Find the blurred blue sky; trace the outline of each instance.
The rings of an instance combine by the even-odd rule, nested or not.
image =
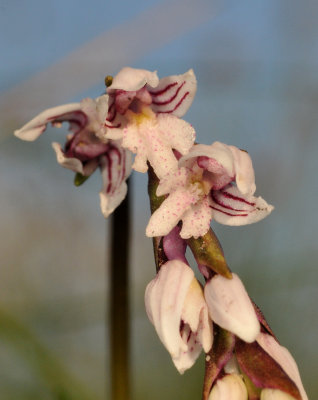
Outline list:
[[[46,107],[78,100],[85,96],[97,97],[103,90],[103,77],[127,65],[158,71],[159,76],[182,73],[193,67],[198,80],[198,92],[186,118],[196,128],[198,141],[208,143],[218,140],[248,150],[252,157],[256,174],[257,192],[276,207],[272,215],[258,224],[234,229],[215,225],[231,268],[241,275],[253,298],[265,312],[279,338],[295,354],[311,399],[318,390],[316,379],[318,318],[315,308],[318,301],[317,282],[317,198],[318,62],[318,3],[307,0],[208,1],[204,0],[146,1],[76,1],[2,0],[0,4],[0,115],[0,209],[1,255],[0,307],[5,307],[31,327],[39,336],[68,366],[75,374],[89,384],[93,382],[99,393],[103,392],[104,359],[100,347],[103,340],[104,294],[104,221],[99,209],[98,198],[101,182],[97,174],[80,188],[72,187],[72,174],[57,165],[49,142],[64,137],[64,132],[51,129],[35,143],[23,143],[12,137],[12,131]],[[157,366],[150,356],[153,351],[164,367],[159,374],[163,377],[169,361],[143,311],[143,292],[146,284],[154,275],[151,244],[143,235],[149,216],[145,176],[135,174],[134,179],[134,243],[132,273],[133,349],[133,360],[142,372],[135,372],[135,396],[153,393],[152,400],[159,399],[160,384],[154,375],[144,380],[141,373]],[[21,381],[8,372],[5,376],[10,390]],[[169,366],[169,383],[185,384]],[[167,396],[172,396],[178,389],[167,389]],[[145,365],[142,354],[150,354]],[[186,400],[188,387],[184,385],[183,393]],[[189,373],[191,384],[198,381]]]

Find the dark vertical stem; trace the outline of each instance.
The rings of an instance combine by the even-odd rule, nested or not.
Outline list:
[[[125,199],[112,215],[111,224],[111,234],[110,287],[110,329],[111,379],[111,400],[130,400],[130,379],[129,372],[130,360],[129,337],[130,330],[129,321],[129,257],[130,221],[130,195],[129,190]]]

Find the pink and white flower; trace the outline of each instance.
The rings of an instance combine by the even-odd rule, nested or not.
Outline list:
[[[122,139],[122,146],[137,154],[132,168],[140,172],[146,172],[148,168],[147,161],[149,161],[158,177],[162,177],[167,173],[177,168],[177,160],[172,150],[177,150],[182,155],[187,154],[195,139],[195,132],[192,126],[181,119],[192,103],[196,90],[196,79],[192,69],[182,75],[169,76],[160,80],[155,72],[125,67],[115,76],[107,91],[109,98],[109,109],[105,124],[106,130],[105,136],[110,139]]]
[[[188,153],[179,159],[179,168],[168,173],[161,179],[157,189],[157,196],[168,195],[159,208],[152,215],[146,230],[147,236],[163,236],[169,233],[173,227],[177,225],[180,220],[182,221],[181,238],[186,238],[203,236],[208,230],[212,219],[227,225],[242,225],[256,222],[266,217],[274,208],[260,197],[255,197],[254,193],[256,189],[254,173],[251,159],[248,153],[235,147],[215,141],[212,145],[194,145]]]
[[[208,310],[204,298],[202,288],[194,276],[192,269],[182,261],[176,260],[172,260],[167,262],[162,266],[155,279],[150,282],[146,288],[145,299],[146,310],[150,320],[154,325],[160,339],[169,352],[176,367],[181,374],[193,365],[203,348],[206,353],[211,349],[213,340],[212,323],[208,315]]]
[[[26,124],[20,129],[15,131],[15,135],[19,138],[28,141],[32,141],[38,138],[46,129],[49,123],[56,127],[61,127],[63,122],[69,122],[69,129],[72,133],[67,136],[67,140],[63,148],[59,143],[54,142],[52,145],[56,153],[58,163],[64,167],[80,174],[84,177],[88,177],[99,167],[101,171],[103,180],[103,187],[100,193],[100,200],[102,213],[106,217],[119,205],[126,195],[127,189],[126,180],[130,174],[132,161],[130,151],[123,149],[119,141],[105,139],[105,120],[107,115],[108,105],[108,96],[104,95],[94,100],[92,99],[85,99],[78,103],[72,103],[48,109],[41,113]]]

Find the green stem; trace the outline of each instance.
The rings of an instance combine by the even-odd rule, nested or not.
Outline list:
[[[130,381],[129,370],[130,362],[129,339],[130,326],[129,325],[129,269],[129,248],[130,226],[130,196],[128,187],[128,192],[126,198],[115,211],[111,220],[111,262],[110,293],[110,341],[111,363],[111,400],[126,400],[130,399]]]

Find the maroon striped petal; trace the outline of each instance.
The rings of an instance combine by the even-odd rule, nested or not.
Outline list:
[[[229,185],[220,190],[211,190],[209,199],[211,208],[213,211],[213,218],[218,222],[227,225],[235,226],[248,224],[256,222],[264,218],[271,213],[274,207],[268,204],[265,200],[260,197],[248,196],[243,196],[236,186],[232,185]]]
[[[126,180],[130,174],[131,170],[132,158],[131,153],[114,143],[112,143],[107,153],[100,157],[100,165],[103,182],[103,187],[100,193],[100,199],[101,209],[104,216],[108,217],[123,200],[126,196],[127,190]]]
[[[114,94],[109,96],[109,101],[108,112],[106,120],[104,122],[104,126],[106,129],[106,137],[109,139],[116,140],[122,138],[123,133],[122,130],[125,124],[126,120],[124,116],[120,114],[121,113],[117,110],[116,101],[118,102],[117,98]],[[123,92],[126,93],[128,92]]]
[[[82,111],[80,103],[72,103],[48,109],[44,111],[38,115],[18,130],[14,132],[15,136],[23,140],[32,141],[38,138],[46,129],[49,123],[56,127],[60,127],[62,122],[69,122],[70,126],[69,128],[72,132],[76,133],[85,128],[88,122],[88,119],[85,113]]]
[[[193,70],[190,70],[182,75],[174,75],[160,79],[159,84],[155,89],[148,87],[148,89],[152,97],[152,108],[155,113],[161,113],[172,114],[179,117],[183,116],[191,105],[196,92],[197,82]]]

